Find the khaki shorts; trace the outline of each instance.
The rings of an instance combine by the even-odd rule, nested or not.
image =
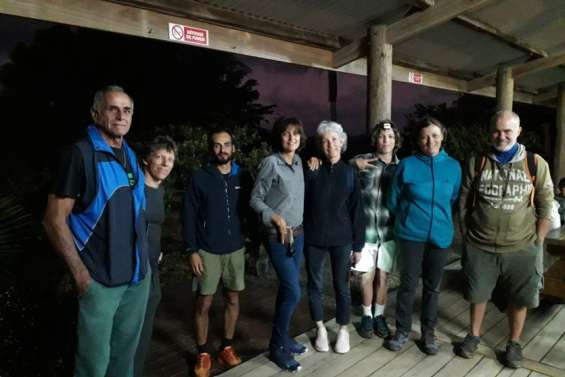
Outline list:
[[[464,247],[462,262],[464,274],[467,282],[466,299],[472,303],[484,303],[490,300],[496,286],[504,298],[510,304],[517,307],[535,308],[539,305],[540,282],[543,274],[539,263],[539,255],[543,252],[541,246],[534,243],[522,250],[514,252],[501,254],[485,252],[466,243]]]
[[[218,285],[221,279],[225,289],[232,291],[242,291],[245,287],[244,277],[245,273],[245,247],[229,254],[219,255],[207,252],[203,250],[198,251],[202,259],[204,267],[204,273],[199,277],[193,277],[193,291],[197,291],[201,295],[212,295],[216,292]]]

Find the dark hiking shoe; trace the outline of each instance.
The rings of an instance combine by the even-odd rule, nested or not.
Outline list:
[[[300,355],[304,354],[309,351],[308,350],[307,346],[294,340],[295,339],[290,338],[285,346],[285,347],[291,354],[296,355]]]
[[[296,361],[290,352],[283,347],[271,347],[269,357],[269,359],[282,369],[286,371],[293,372],[298,372],[301,368],[300,364]]]
[[[506,366],[510,368],[516,369],[520,367],[523,359],[522,350],[521,346],[518,342],[510,341],[507,343],[505,355]]]
[[[385,340],[383,346],[389,350],[396,352],[400,351],[402,348],[408,341],[409,340],[408,333],[400,330],[397,330],[394,335],[390,338]]]
[[[363,316],[362,316],[359,328],[359,335],[364,338],[372,338],[373,336],[373,320],[371,316],[365,315]]]
[[[390,330],[383,315],[378,315],[380,316],[376,316],[373,320],[373,326],[375,334],[379,337],[383,338],[387,338],[390,334]]]
[[[433,330],[425,330],[427,331],[423,331],[423,333],[420,342],[421,340],[422,351],[428,355],[435,355],[438,353],[439,349],[435,335]]]
[[[457,350],[457,354],[462,357],[467,359],[471,359],[474,355],[477,350],[480,343],[480,337],[471,335],[472,334],[467,334],[463,341],[459,346]]]

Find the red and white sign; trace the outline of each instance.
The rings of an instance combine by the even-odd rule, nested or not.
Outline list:
[[[209,45],[209,34],[208,30],[189,26],[172,23],[169,23],[169,39],[175,41],[194,45],[207,46]]]
[[[415,84],[422,85],[423,83],[423,76],[421,73],[413,72],[409,72],[408,79],[409,82]]]

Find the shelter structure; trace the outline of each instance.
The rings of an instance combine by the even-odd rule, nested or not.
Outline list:
[[[565,176],[565,2],[559,0],[301,0],[0,0],[0,13],[192,45],[279,61],[367,76],[368,126],[391,116],[392,80],[495,97],[498,109],[511,109],[514,101],[554,106],[557,110],[553,168],[554,178]]]

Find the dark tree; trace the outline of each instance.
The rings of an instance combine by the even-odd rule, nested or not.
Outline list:
[[[448,135],[445,148],[450,155],[462,162],[475,153],[488,148],[489,140],[488,126],[490,118],[495,111],[496,106],[495,99],[491,98],[465,94],[461,96],[450,104],[430,105],[431,106],[416,105],[415,111],[407,116],[410,122],[428,115],[437,118],[448,128]],[[555,109],[519,103],[514,103],[514,110],[520,117],[523,130],[518,142],[526,145],[528,149],[541,155],[550,162],[552,154],[551,135],[554,129],[555,119]],[[415,142],[415,135],[412,128],[408,127],[402,131],[405,139],[401,153],[404,157],[418,148]]]
[[[9,166],[6,179],[12,180],[12,192],[22,181],[22,171],[37,179],[37,173],[60,146],[75,140],[90,121],[89,111],[94,91],[102,86],[113,83],[123,86],[135,101],[135,111],[130,140],[144,140],[156,126],[170,124],[188,124],[205,127],[212,125],[236,125],[256,128],[273,107],[258,104],[259,95],[256,80],[246,79],[251,70],[230,54],[176,44],[65,26],[56,26],[37,32],[32,42],[18,45],[11,55],[11,61],[0,68],[0,111],[3,116],[3,136],[5,152],[2,156],[3,166]]]

